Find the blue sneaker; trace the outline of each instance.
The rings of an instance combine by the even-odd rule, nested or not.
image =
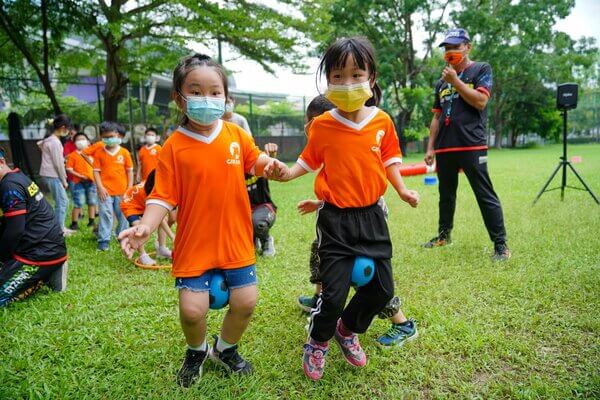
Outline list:
[[[98,243],[97,250],[100,251],[108,251],[109,249],[109,241],[99,241]]]
[[[402,346],[405,342],[414,340],[418,337],[418,333],[416,323],[413,319],[410,319],[404,323],[398,324],[392,324],[388,331],[377,339],[378,344],[382,346]]]

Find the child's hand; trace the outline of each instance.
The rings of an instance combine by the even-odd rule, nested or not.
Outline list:
[[[109,195],[106,189],[102,186],[97,188],[97,193],[100,200],[104,202],[109,196]]]
[[[147,225],[140,224],[138,225],[127,229],[123,231],[119,234],[118,238],[121,244],[122,252],[126,255],[128,259],[132,259],[133,256],[136,250],[140,249],[144,244],[149,239],[152,232]]]
[[[264,169],[263,173],[263,177],[274,180],[283,181],[288,173],[289,169],[286,164],[276,159],[271,159],[267,164]]]
[[[300,201],[297,205],[297,209],[300,214],[303,215],[314,212],[315,211],[321,206],[322,202],[318,200],[302,200],[304,201]]]
[[[419,202],[420,197],[417,191],[406,189],[405,189],[400,192],[400,196],[402,200],[406,202],[411,206],[414,208],[416,208]]]

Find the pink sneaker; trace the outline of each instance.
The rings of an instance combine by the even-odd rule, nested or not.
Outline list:
[[[328,350],[328,346],[322,346],[318,344],[313,340],[309,338],[309,342],[303,346],[303,367],[305,375],[313,381],[317,381],[322,377],[325,363],[325,357]]]
[[[357,367],[362,367],[366,365],[367,361],[366,355],[360,345],[357,334],[353,333],[348,336],[344,336],[340,331],[341,318],[338,320],[334,336],[335,341],[337,342],[347,362],[351,365]]]

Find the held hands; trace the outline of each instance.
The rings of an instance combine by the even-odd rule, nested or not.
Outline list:
[[[456,71],[452,68],[448,66],[446,66],[442,72],[441,79],[454,86],[458,84],[459,80]]]
[[[311,213],[315,211],[321,206],[322,202],[319,200],[312,200],[308,199],[310,200],[306,200],[300,201],[297,205],[297,209],[300,214],[303,215]]]
[[[121,248],[123,253],[131,260],[136,250],[140,249],[143,245],[149,238],[152,233],[150,229],[147,225],[140,224],[138,225],[127,229],[123,231],[119,234],[118,238],[121,244]]]
[[[407,189],[403,189],[399,194],[401,199],[409,204],[411,207],[416,208],[418,205],[420,197],[417,191]]]
[[[284,163],[272,157],[264,168],[263,173],[264,178],[270,179],[278,181],[286,181],[286,178],[289,174],[289,170],[288,166]]]

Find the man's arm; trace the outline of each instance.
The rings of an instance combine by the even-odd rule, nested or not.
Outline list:
[[[20,214],[4,218],[4,226],[2,234],[0,237],[0,261],[4,262],[12,257],[21,237],[25,230],[26,214]]]
[[[439,130],[439,122],[440,112],[434,112],[434,115],[430,124],[429,132],[430,132],[426,153],[424,160],[427,165],[432,165],[435,157],[434,150],[434,144],[438,134]]]

